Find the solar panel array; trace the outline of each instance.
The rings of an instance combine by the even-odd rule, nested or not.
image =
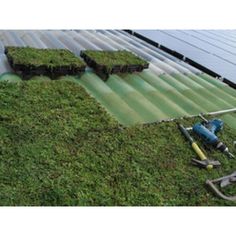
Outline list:
[[[181,54],[186,57],[211,70],[218,74],[222,77],[236,84],[236,30],[135,30],[135,32],[150,39],[155,42],[164,46]]]

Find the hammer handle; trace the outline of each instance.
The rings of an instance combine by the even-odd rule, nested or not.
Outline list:
[[[193,150],[194,150],[202,161],[207,160],[207,157],[206,156],[195,142],[193,142],[192,145]],[[205,167],[209,170],[212,169],[213,169],[213,165],[209,164]]]
[[[202,161],[207,159],[206,155],[203,153],[197,144],[186,129],[185,128],[183,125],[179,124],[178,125],[178,126],[182,133],[191,144],[191,145],[193,149]],[[208,169],[212,169],[214,165],[208,164],[206,168]]]
[[[197,154],[201,160],[205,160],[208,158],[206,156],[195,142],[193,142],[192,145],[192,147]]]

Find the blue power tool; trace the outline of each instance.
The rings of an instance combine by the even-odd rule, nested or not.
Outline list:
[[[216,135],[217,133],[218,132],[223,129],[223,121],[219,119],[215,119],[207,121],[208,120],[204,119],[204,122],[195,124],[193,127],[193,131],[201,138],[202,138],[205,143],[206,144],[212,146],[223,153],[224,153],[230,158],[234,158],[234,156],[231,152],[230,154],[228,147],[223,143],[222,143]]]

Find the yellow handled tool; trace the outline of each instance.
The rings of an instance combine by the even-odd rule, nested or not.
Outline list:
[[[196,142],[193,142],[192,145],[193,150],[196,152],[200,159],[200,160],[208,162],[206,161],[208,160],[206,156],[199,147]],[[208,169],[212,169],[213,167],[213,165],[209,163],[206,167]]]
[[[213,168],[213,167],[217,167],[221,165],[219,161],[209,160],[199,147],[192,137],[191,137],[189,133],[183,125],[179,124],[177,125],[182,133],[190,143],[193,149],[196,153],[200,159],[201,160],[193,159],[192,160],[193,164],[197,165],[201,167],[203,167],[209,170]]]

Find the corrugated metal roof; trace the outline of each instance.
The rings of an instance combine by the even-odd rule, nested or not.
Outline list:
[[[136,30],[136,32],[164,46],[173,50],[213,71],[223,77],[227,79],[236,84],[236,30]]]
[[[236,107],[236,91],[223,83],[180,60],[145,42],[123,31],[111,30],[96,30],[90,31],[80,30],[62,31],[59,30],[55,31],[0,31],[0,73],[11,72],[11,69],[4,54],[4,46],[8,45],[25,46],[30,46],[40,48],[66,48],[79,55],[81,50],[87,49],[104,50],[111,50],[124,49],[132,51],[150,62],[150,68],[138,74],[111,75],[106,82],[102,81],[89,67],[86,72],[80,77],[62,77],[62,78],[71,80],[82,85],[114,116],[124,125],[132,125],[136,123],[147,123],[185,116],[189,116],[196,115],[202,112],[216,111]],[[225,115],[225,120],[235,125],[236,119],[233,115]]]

